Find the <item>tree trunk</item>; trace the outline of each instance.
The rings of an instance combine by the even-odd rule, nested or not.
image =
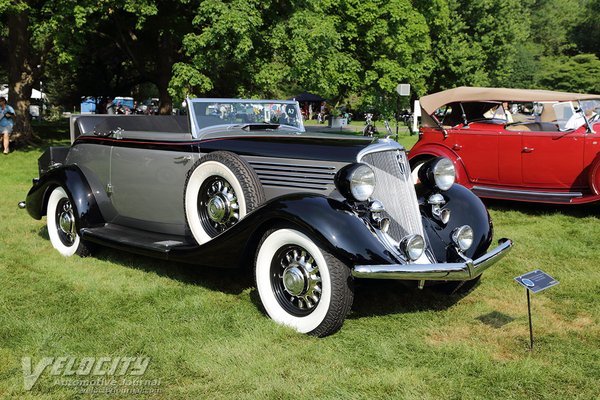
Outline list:
[[[8,69],[9,91],[9,103],[14,107],[16,115],[14,130],[14,137],[17,142],[30,142],[33,138],[33,132],[30,121],[29,109],[30,101],[34,80],[34,75],[33,71],[36,66],[32,64],[30,46],[29,16],[27,12],[21,12],[8,14],[7,26],[9,31],[8,38]]]

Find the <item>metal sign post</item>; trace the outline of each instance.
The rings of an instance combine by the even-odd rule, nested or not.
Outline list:
[[[536,293],[548,288],[559,284],[559,282],[546,273],[538,269],[515,278],[515,281],[526,288],[529,324],[530,338],[530,350],[533,350],[534,340],[533,336],[532,319],[531,307],[530,292]]]

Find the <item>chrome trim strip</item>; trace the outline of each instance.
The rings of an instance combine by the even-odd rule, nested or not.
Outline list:
[[[492,196],[496,196],[499,198],[506,198],[528,200],[536,200],[541,199],[550,200],[554,199],[558,201],[568,202],[574,198],[579,198],[583,196],[583,193],[579,192],[545,192],[521,190],[517,190],[494,188],[483,186],[473,186],[472,190],[475,194],[485,196],[487,195]]]
[[[314,165],[306,164],[306,165],[290,163],[265,162],[259,161],[248,161],[252,166],[259,165],[260,167],[265,166],[283,167],[287,168],[291,167],[300,168],[307,168],[327,170],[335,170],[335,166]]]
[[[329,189],[326,187],[320,186],[316,186],[309,184],[284,183],[280,183],[272,181],[266,180],[261,180],[261,183],[265,186],[274,187],[291,188],[310,189],[324,191]]]
[[[417,280],[423,280],[462,281],[474,279],[495,263],[501,259],[509,252],[513,245],[512,240],[505,238],[499,240],[499,245],[491,251],[475,260],[468,259],[462,263],[411,264],[369,265],[358,265],[353,268],[352,275],[357,278],[382,279]]]
[[[258,173],[257,175],[261,181],[287,182],[292,183],[302,184],[304,183],[317,185],[318,184],[328,185],[329,184],[334,184],[333,179],[327,180],[319,178],[308,177],[304,176],[296,176],[290,175],[289,177],[297,179],[291,180],[287,177],[281,177],[277,175],[271,174]]]
[[[357,154],[357,162],[361,162],[362,158],[367,155],[373,153],[386,151],[393,150],[397,150],[404,151],[405,149],[404,147],[394,140],[385,138],[387,139],[379,139],[377,142],[366,147]]]

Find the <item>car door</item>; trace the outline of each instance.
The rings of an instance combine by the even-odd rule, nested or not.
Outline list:
[[[447,129],[448,136],[447,143],[456,154],[463,160],[469,180],[474,183],[498,183],[498,138],[499,132],[502,126],[494,124],[472,123],[470,125]]]
[[[183,200],[184,190],[187,173],[195,161],[199,158],[198,153],[193,150],[191,145],[182,145],[175,141],[165,141],[159,142],[153,141],[129,140],[127,133],[124,133],[122,145],[113,146],[111,157],[111,169],[110,196],[113,206],[118,214],[117,222],[122,225],[153,231],[183,235],[185,230],[185,220]],[[153,136],[151,133],[144,132],[145,135]],[[184,149],[189,146],[188,152]]]
[[[557,130],[553,131],[539,131],[523,132],[521,153],[523,186],[549,189],[573,189],[585,187],[587,178],[583,173],[583,164],[586,130],[582,127],[574,131],[562,132]]]

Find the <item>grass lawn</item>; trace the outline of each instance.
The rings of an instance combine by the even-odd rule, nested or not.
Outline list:
[[[262,310],[249,272],[206,269],[199,266],[168,263],[104,248],[94,258],[64,258],[51,248],[44,221],[35,221],[16,205],[25,198],[32,177],[37,176],[37,158],[44,149],[31,147],[1,157],[0,194],[0,398],[80,398],[75,388],[55,385],[55,377],[48,368],[29,392],[23,389],[22,357],[32,357],[34,365],[44,357],[88,357],[149,356],[151,360],[143,380],[157,379],[159,391],[148,398],[258,398],[289,399],[309,398],[490,399],[585,399],[600,398],[600,206],[560,207],[488,201],[497,237],[511,237],[516,244],[511,254],[484,274],[481,284],[465,297],[448,297],[429,290],[408,289],[396,281],[358,282],[353,309],[340,333],[321,339],[298,334],[269,320]],[[536,342],[534,352],[528,351],[528,328],[525,292],[512,278],[539,267],[561,281],[560,285],[532,296],[533,320]],[[65,125],[40,130],[48,141],[68,143]],[[409,147],[414,136],[404,144]]]

